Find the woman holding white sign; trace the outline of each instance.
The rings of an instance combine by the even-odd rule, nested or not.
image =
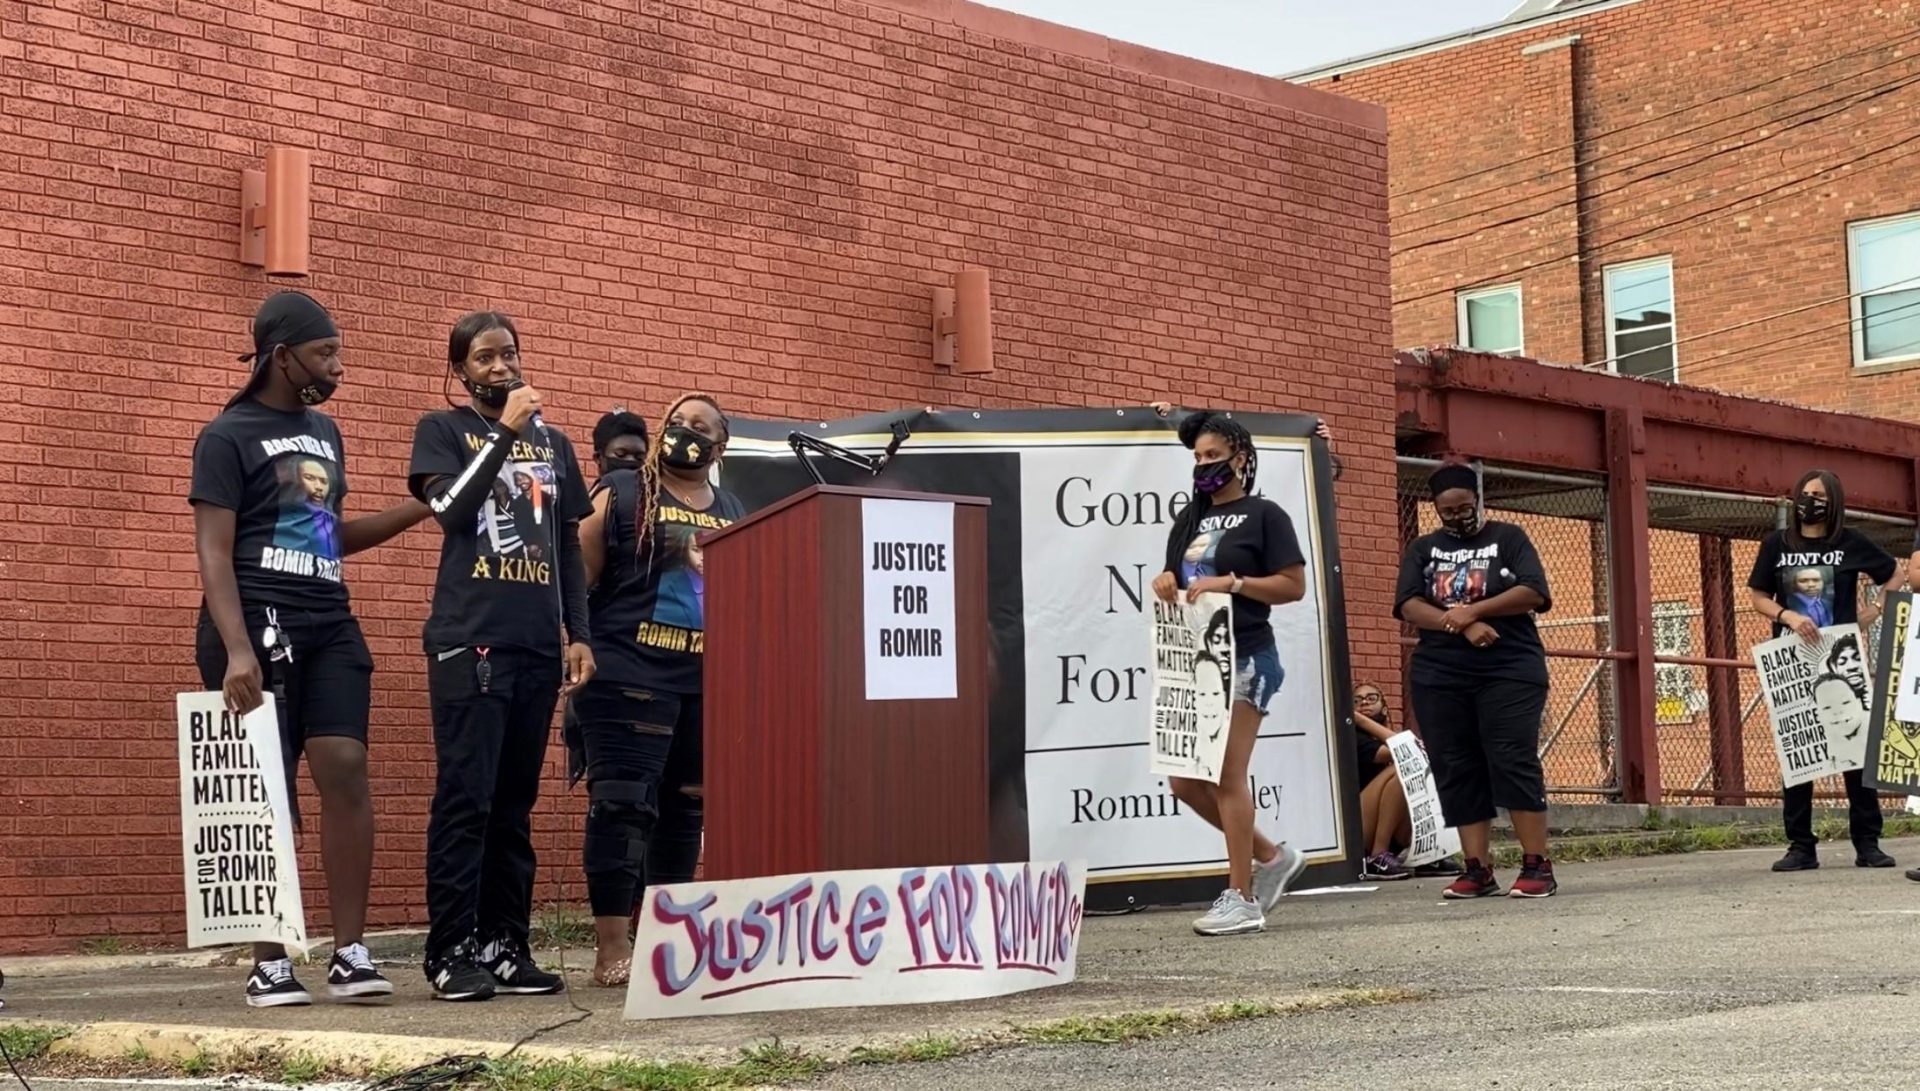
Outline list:
[[[1773,623],[1775,638],[1791,631],[1812,644],[1822,640],[1821,627],[1858,624],[1861,577],[1890,589],[1898,577],[1898,563],[1884,549],[1846,524],[1845,496],[1840,480],[1829,471],[1815,470],[1804,475],[1795,487],[1792,516],[1786,529],[1772,531],[1762,542],[1749,579],[1751,609]],[[1892,868],[1896,861],[1879,847],[1883,821],[1877,793],[1863,784],[1861,769],[1842,773],[1848,796],[1850,834],[1856,853],[1856,867]],[[1783,816],[1790,849],[1772,868],[1777,872],[1809,870],[1819,867],[1812,823],[1813,784],[1812,780],[1783,790]],[[1858,688],[1865,666],[1846,659],[1829,669]],[[1841,691],[1835,686],[1827,694],[1836,700]],[[1853,645],[1853,659],[1859,659],[1857,639]],[[1841,714],[1830,710],[1829,721]]]
[[[250,378],[219,415],[203,428],[194,447],[190,492],[203,597],[196,633],[196,662],[206,688],[223,690],[228,709],[242,716],[262,706],[265,691],[274,693],[291,806],[298,804],[292,775],[303,751],[321,800],[321,851],[329,884],[335,951],[326,974],[332,996],[351,1001],[385,998],[394,988],[374,967],[362,942],[374,850],[374,817],[366,765],[372,660],[343,583],[342,557],[380,545],[427,517],[427,506],[412,500],[380,513],[342,521],[346,460],[341,429],[319,409],[343,383],[342,340],[329,312],[310,296],[289,290],[267,298],[254,316]],[[311,1003],[282,946],[256,943],[246,993],[248,1006],[273,1007]]]
[[[1256,829],[1247,771],[1260,724],[1284,678],[1270,621],[1271,607],[1299,601],[1306,593],[1305,560],[1289,517],[1277,504],[1253,493],[1258,457],[1249,430],[1226,414],[1204,411],[1187,416],[1179,425],[1179,438],[1194,453],[1194,498],[1174,524],[1167,543],[1166,568],[1153,582],[1153,591],[1162,601],[1175,602],[1183,588],[1189,603],[1208,593],[1231,594],[1231,624],[1238,659],[1233,666],[1229,736],[1219,784],[1173,776],[1168,783],[1175,796],[1225,835],[1231,883],[1193,927],[1203,936],[1262,932],[1268,912],[1306,865],[1300,852],[1269,840]]]

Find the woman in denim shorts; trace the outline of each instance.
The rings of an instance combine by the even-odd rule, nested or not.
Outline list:
[[[1234,935],[1263,931],[1264,917],[1306,865],[1303,855],[1290,847],[1270,841],[1257,830],[1247,770],[1260,724],[1284,678],[1270,621],[1271,607],[1298,601],[1306,594],[1305,561],[1289,516],[1275,503],[1253,493],[1258,459],[1250,432],[1226,414],[1201,411],[1185,418],[1179,426],[1180,439],[1194,454],[1194,500],[1176,521],[1167,543],[1166,568],[1152,583],[1157,597],[1174,602],[1183,589],[1189,602],[1208,592],[1231,594],[1235,656],[1229,737],[1219,784],[1184,778],[1168,778],[1175,797],[1225,834],[1230,884],[1193,927],[1202,935]]]

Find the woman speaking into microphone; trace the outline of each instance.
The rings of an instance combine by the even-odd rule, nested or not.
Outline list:
[[[586,584],[577,531],[590,507],[582,473],[567,437],[540,421],[540,395],[524,381],[518,334],[510,319],[493,311],[461,317],[449,335],[448,374],[468,391],[469,403],[426,415],[416,427],[409,479],[414,495],[429,505],[444,534],[431,610],[424,632],[437,767],[427,840],[428,934],[425,969],[437,999],[485,1000],[499,992],[535,994],[557,992],[564,982],[533,963],[528,944],[536,860],[529,827],[556,702],[592,677],[595,662],[587,639]]]

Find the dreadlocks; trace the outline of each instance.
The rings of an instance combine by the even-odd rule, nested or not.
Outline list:
[[[725,411],[715,396],[701,392],[690,392],[682,395],[670,405],[649,438],[647,452],[638,471],[640,488],[636,508],[636,551],[651,551],[653,538],[652,532],[658,507],[658,492],[660,488],[660,464],[665,435],[675,416],[687,402],[699,401],[710,405],[720,417],[722,430],[721,442],[725,441],[730,430]]]

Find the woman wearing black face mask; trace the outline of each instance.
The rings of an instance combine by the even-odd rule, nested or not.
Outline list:
[[[595,983],[614,987],[628,981],[632,954],[630,922],[643,887],[690,881],[698,861],[703,825],[702,679],[705,575],[698,534],[727,526],[745,514],[741,502],[709,479],[728,439],[727,419],[713,396],[690,392],[673,403],[640,469],[611,471],[600,483],[581,533],[592,597],[592,636],[599,672],[577,701],[590,795],[582,858],[597,932]]]
[[[492,311],[461,317],[449,336],[448,368],[470,394],[469,404],[426,415],[417,425],[408,484],[430,506],[445,535],[430,613],[424,633],[438,775],[427,835],[428,933],[425,970],[439,1000],[486,1000],[498,993],[556,993],[564,982],[534,963],[528,945],[536,859],[529,828],[556,703],[591,679],[595,662],[587,639],[586,582],[576,530],[590,508],[585,480],[567,436],[540,420],[540,397],[522,378],[519,334],[510,319]]]
[[[1442,894],[1458,899],[1494,896],[1501,892],[1490,866],[1490,828],[1498,806],[1507,808],[1524,853],[1522,868],[1509,893],[1512,897],[1545,898],[1558,890],[1548,852],[1546,795],[1538,744],[1549,681],[1544,651],[1532,616],[1550,609],[1550,594],[1542,563],[1527,534],[1517,525],[1483,520],[1477,473],[1465,464],[1448,463],[1434,472],[1428,484],[1443,529],[1413,541],[1403,557],[1396,594],[1396,615],[1419,629],[1419,642],[1412,656],[1411,698],[1427,747],[1434,781],[1446,822],[1459,830],[1466,862],[1465,873]]]
[[[346,459],[341,431],[317,406],[327,401],[343,378],[340,337],[328,312],[308,295],[286,291],[264,301],[253,321],[252,379],[202,431],[194,448],[191,494],[204,599],[196,636],[196,660],[206,687],[223,689],[228,707],[241,715],[261,706],[264,690],[275,693],[290,803],[298,805],[292,777],[303,751],[321,799],[322,850],[329,883],[335,953],[327,973],[331,995],[349,1001],[385,998],[393,986],[375,970],[362,943],[374,844],[374,817],[368,781],[367,752],[372,660],[348,600],[341,558],[374,547],[427,517],[427,507],[413,500],[377,515],[342,522]],[[311,1002],[280,946],[257,944],[246,996],[250,1007],[301,1005]]]
[[[1789,529],[1772,531],[1763,541],[1749,579],[1752,610],[1773,623],[1776,637],[1790,631],[1810,642],[1819,642],[1821,625],[1845,625],[1857,622],[1861,575],[1891,590],[1898,573],[1898,562],[1868,538],[1845,525],[1845,495],[1838,478],[1831,472],[1816,470],[1803,475],[1796,487],[1793,517]],[[1894,867],[1896,862],[1879,845],[1883,822],[1877,794],[1863,785],[1861,769],[1842,774],[1849,798],[1850,833],[1859,867]],[[1777,872],[1808,870],[1819,867],[1812,823],[1813,782],[1784,789],[1783,812],[1790,848],[1772,867]]]
[[[1179,425],[1179,438],[1194,453],[1194,499],[1173,526],[1167,542],[1166,568],[1153,582],[1154,593],[1163,601],[1176,602],[1183,587],[1188,602],[1209,591],[1231,594],[1234,649],[1228,741],[1218,784],[1174,776],[1168,785],[1178,799],[1225,834],[1230,884],[1193,927],[1201,935],[1234,935],[1263,931],[1264,917],[1306,865],[1301,852],[1268,839],[1257,829],[1247,773],[1259,728],[1284,677],[1270,621],[1272,607],[1298,601],[1305,595],[1305,560],[1289,517],[1276,503],[1251,493],[1257,474],[1257,452],[1247,428],[1226,414],[1202,411],[1186,417]]]

